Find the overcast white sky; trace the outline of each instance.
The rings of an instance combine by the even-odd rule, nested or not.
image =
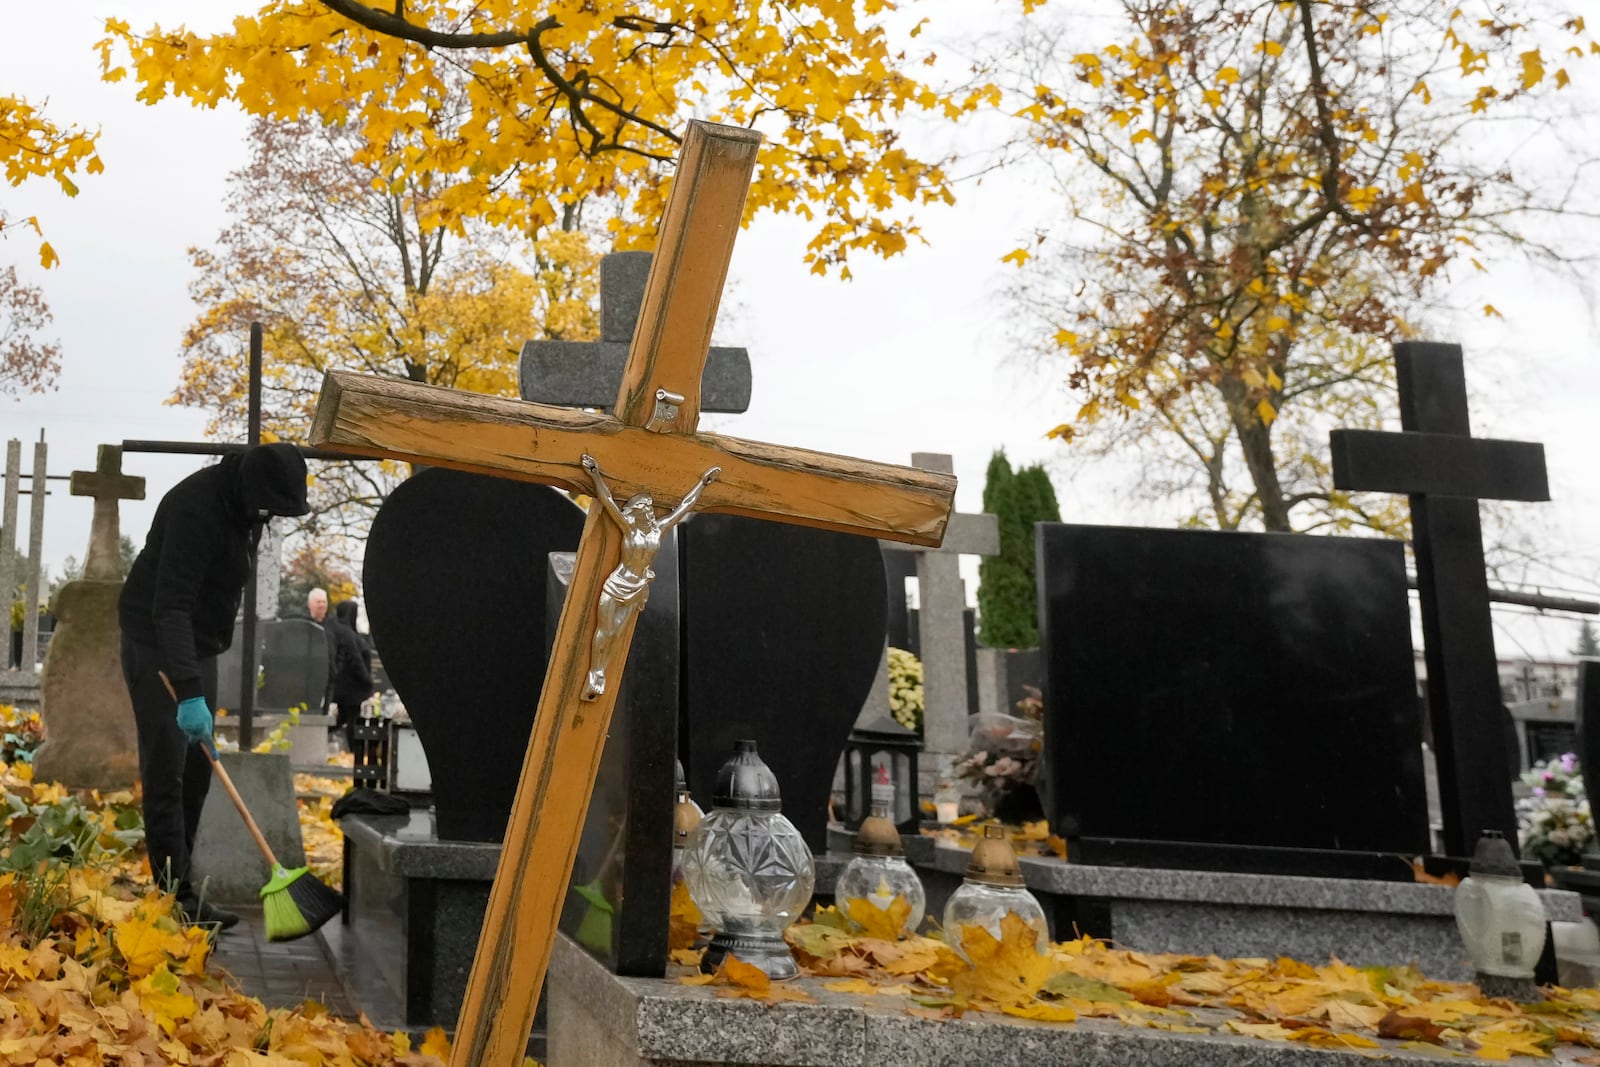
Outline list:
[[[1015,462],[1048,461],[1068,521],[1164,523],[1174,516],[1118,493],[1129,473],[1118,464],[1074,456],[1042,435],[1070,412],[1053,372],[1030,373],[1009,359],[1007,310],[999,294],[1009,268],[999,262],[1053,206],[1042,184],[1019,171],[964,188],[957,207],[922,215],[930,244],[889,262],[859,261],[853,283],[812,277],[801,262],[808,231],[793,220],[760,219],[739,239],[732,270],[734,312],[721,340],[751,349],[756,385],[748,414],[706,419],[707,427],[753,438],[905,463],[913,451],[949,452],[956,458],[960,510],[979,510],[984,468],[993,449],[1003,446]],[[242,116],[169,101],[152,108],[135,102],[130,86],[102,84],[92,48],[102,16],[209,28],[254,5],[196,0],[62,0],[46,5],[9,1],[0,42],[0,90],[46,100],[54,120],[101,127],[105,174],[81,180],[82,194],[70,202],[45,185],[0,189],[0,203],[13,218],[38,213],[63,263],[51,272],[37,271],[33,242],[21,234],[0,245],[0,255],[46,288],[65,361],[58,392],[0,402],[0,438],[48,436],[51,474],[93,467],[95,445],[130,438],[199,438],[205,414],[164,405],[179,370],[178,341],[192,315],[186,247],[210,243],[223,224],[224,177],[244,160]],[[1482,284],[1505,316],[1504,324],[1463,321],[1448,338],[1466,343],[1473,384],[1488,398],[1472,413],[1476,434],[1545,441],[1555,502],[1537,507],[1543,546],[1560,570],[1536,578],[1587,593],[1600,590],[1600,489],[1592,472],[1600,450],[1600,364],[1590,312],[1577,295],[1504,265]],[[52,570],[86,546],[91,508],[58,485],[47,509],[45,557]],[[197,465],[193,458],[129,456],[124,468],[148,479],[148,498],[123,507],[123,529],[140,542],[162,492]],[[1504,613],[1498,626],[1502,654],[1561,655],[1572,645],[1577,623],[1565,618],[1545,625]],[[984,0],[940,1],[922,6],[950,16],[933,24],[966,32],[983,28],[997,9]],[[1106,25],[1091,18],[1086,35]]]

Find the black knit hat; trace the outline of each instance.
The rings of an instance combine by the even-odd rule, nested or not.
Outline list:
[[[244,454],[240,466],[240,491],[247,515],[253,519],[268,516],[298,517],[308,513],[306,463],[296,447],[285,442],[250,447]]]

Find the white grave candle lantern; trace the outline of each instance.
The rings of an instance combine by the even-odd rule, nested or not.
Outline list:
[[[754,740],[736,741],[736,754],[719,771],[712,808],[691,834],[681,864],[691,896],[707,922],[717,930],[703,958],[702,971],[714,972],[729,954],[755,966],[777,981],[798,976],[798,966],[784,939],[784,932],[810,902],[814,886],[814,860],[801,834],[782,814],[778,781],[756,752]]]
[[[980,926],[997,939],[1003,938],[1002,924],[1007,914],[1014,914],[1036,933],[1035,947],[1042,953],[1049,951],[1050,940],[1047,919],[1039,902],[1025,887],[1016,855],[1001,826],[990,823],[974,849],[963,884],[951,896],[946,906],[943,922],[947,943],[965,956],[962,931],[969,926]]]
[[[1498,831],[1485,831],[1477,844],[1467,878],[1456,888],[1454,916],[1477,975],[1477,979],[1486,994],[1524,1000],[1538,999],[1537,987],[1533,983],[1534,970],[1542,953],[1546,936],[1546,913],[1537,892],[1524,881],[1509,844]]]
[[[887,808],[876,804],[872,813],[857,830],[853,844],[854,856],[837,881],[834,895],[839,908],[858,930],[862,925],[853,910],[867,905],[891,916],[896,899],[904,899],[908,908],[896,931],[899,936],[915,933],[920,926],[926,910],[925,891],[916,873],[905,861],[899,833],[887,816]]]

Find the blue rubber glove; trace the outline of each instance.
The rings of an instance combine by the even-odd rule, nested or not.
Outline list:
[[[204,697],[195,697],[179,702],[177,710],[177,724],[191,742],[206,743],[213,739],[214,728],[212,714]]]

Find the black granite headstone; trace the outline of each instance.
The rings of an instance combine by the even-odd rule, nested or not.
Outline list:
[[[1410,877],[1409,866],[1393,858],[1426,852],[1428,837],[1404,559],[1399,543],[1366,539],[1039,524],[1036,528],[1045,694],[1048,817],[1076,862],[1373,877]]]
[[[417,729],[431,769],[439,837],[454,840],[497,841],[503,838],[546,668],[545,585],[549,552],[575,550],[585,521],[582,511],[553,488],[434,467],[401,483],[379,510],[369,535],[363,579],[373,638],[388,674]]]
[[[638,616],[623,678],[597,773],[559,927],[603,962],[615,974],[638,977],[659,977],[664,973],[667,953],[673,813],[674,757],[678,718],[679,651],[678,572],[675,532],[669,532],[651,566],[655,573],[645,610]],[[572,573],[573,555],[561,552],[550,557],[546,619],[547,646],[553,638]]]
[[[1600,660],[1586,659],[1578,663],[1578,679],[1575,697],[1576,744],[1587,797],[1600,797]]]
[[[683,729],[681,751],[692,792],[703,806],[710,802],[716,774],[739,738],[753,738],[780,782],[784,812],[816,852],[826,849],[827,808],[838,759],[875,679],[886,634],[887,594],[882,554],[874,540],[735,516],[703,514],[691,517],[679,528],[683,649]]]
[[[917,578],[916,568],[918,557],[915,553],[890,551],[882,553],[887,586],[887,606],[888,610],[887,639],[889,646],[902,649],[917,654],[919,643],[914,639],[910,618],[916,614],[907,607],[907,582]]]

